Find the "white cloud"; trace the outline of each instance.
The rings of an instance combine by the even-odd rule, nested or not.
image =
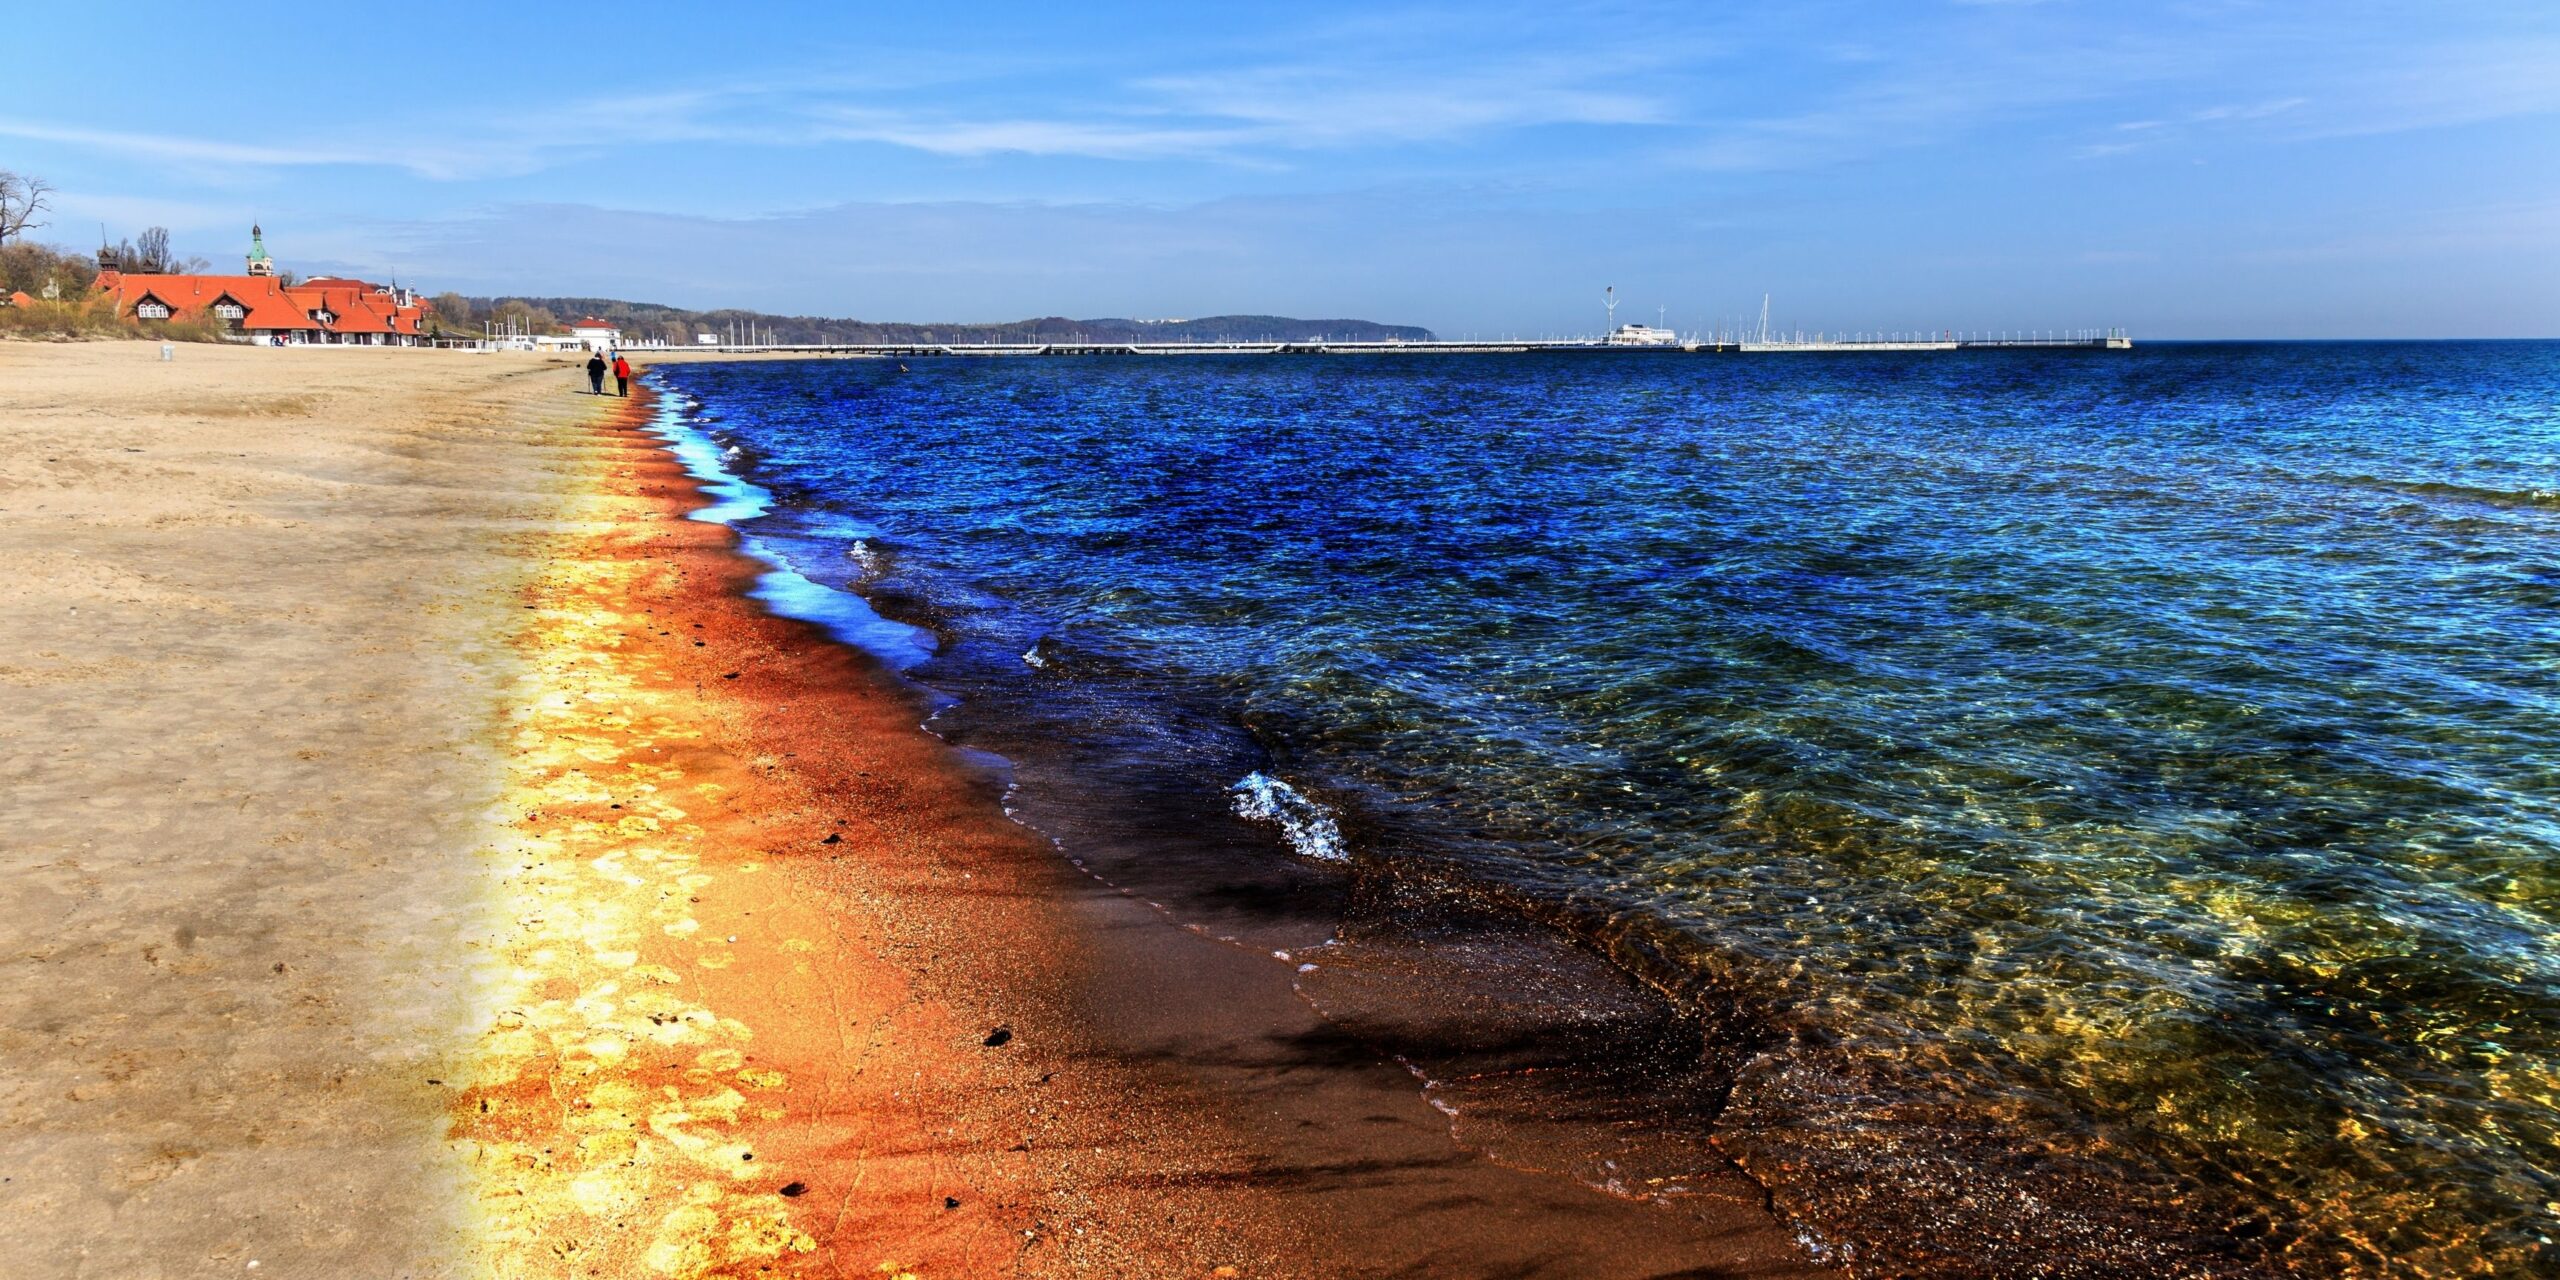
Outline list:
[[[0,136],[97,148],[158,159],[201,163],[263,166],[288,166],[377,162],[377,158],[355,153],[225,142],[220,140],[99,130],[15,120],[0,120]]]
[[[2129,153],[2178,141],[2204,128],[2264,121],[2297,111],[2311,102],[2309,98],[2294,96],[2251,103],[2225,104],[2196,110],[2174,119],[2146,119],[2119,123],[2112,127],[2113,139],[2084,145],[2071,153],[2078,158],[2093,159]]]
[[[866,108],[835,108],[815,113],[822,121],[805,135],[814,140],[876,142],[942,155],[977,156],[999,153],[1078,156],[1120,160],[1218,156],[1251,140],[1250,132],[1233,128],[1184,127],[1125,122],[1022,118],[953,119]]]
[[[469,145],[347,145],[318,142],[275,144],[239,143],[216,138],[94,129],[15,119],[0,119],[0,136],[90,148],[167,163],[195,172],[229,169],[276,169],[333,166],[357,166],[402,169],[429,179],[453,179],[525,171],[536,163],[534,152],[522,146],[506,147],[489,140]]]
[[[446,182],[534,173],[605,147],[691,142],[784,147],[869,142],[943,156],[1038,155],[1125,161],[1184,159],[1255,165],[1310,151],[1464,139],[1550,125],[1653,126],[1676,119],[1670,92],[1694,46],[1607,36],[1456,55],[1403,22],[1336,30],[1337,46],[1223,61],[1209,53],[1186,55],[1181,63],[1119,70],[1080,63],[920,55],[878,59],[883,73],[772,74],[547,102],[536,112],[492,111],[424,123],[373,121],[361,137],[300,135],[261,120],[257,143],[193,134],[105,130],[27,119],[0,119],[0,135],[93,148],[191,171],[367,166]]]
[[[1166,111],[1247,123],[1257,141],[1284,147],[1371,145],[1384,141],[1435,141],[1491,131],[1557,125],[1662,125],[1675,120],[1673,105],[1658,97],[1605,87],[1611,68],[1574,61],[1539,60],[1454,74],[1412,75],[1377,69],[1302,66],[1258,68],[1225,75],[1160,76],[1140,82],[1140,88],[1160,98]]]

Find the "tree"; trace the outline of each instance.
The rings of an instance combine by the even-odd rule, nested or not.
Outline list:
[[[475,311],[468,299],[454,292],[444,292],[431,300],[431,312],[437,331],[461,334],[475,332],[478,327]]]
[[[0,296],[16,290],[43,298],[49,284],[61,298],[78,298],[88,291],[97,274],[97,264],[85,255],[65,254],[54,248],[24,238],[0,247]]]
[[[47,276],[57,267],[58,256],[47,248],[34,242],[21,240],[15,244],[0,246],[0,296],[15,291],[38,294]]]
[[[23,176],[7,170],[0,170],[0,246],[15,238],[22,238],[28,230],[48,224],[34,220],[37,214],[50,210],[48,197],[54,189],[40,177]]]
[[[169,244],[169,232],[165,227],[151,226],[141,233],[134,246],[134,260],[125,267],[126,271],[138,274],[156,274],[167,273],[176,265]]]

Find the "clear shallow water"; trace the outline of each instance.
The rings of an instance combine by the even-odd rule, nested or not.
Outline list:
[[[812,579],[867,590],[1025,658],[1020,697],[1067,673],[1180,687],[1252,732],[1274,778],[1328,807],[1355,862],[1427,861],[1594,920],[1642,920],[1691,945],[1672,953],[1873,1079],[1929,1080],[2017,1126],[2089,1122],[2113,1158],[2207,1184],[2274,1220],[2264,1245],[2306,1268],[2444,1275],[2550,1268],[2560,1209],[2560,344],[2337,344],[1821,358],[1385,358],[707,365],[664,371],[777,505],[758,542]],[[1822,1233],[1823,1194],[1787,1197]]]

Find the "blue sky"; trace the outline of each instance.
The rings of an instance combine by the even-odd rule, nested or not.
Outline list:
[[[83,6],[21,2],[1,22],[0,167],[44,175],[60,189],[47,239],[80,247],[162,223],[181,250],[235,264],[254,219],[285,266],[366,273],[468,292],[560,293],[916,321],[1263,312],[1426,324],[1446,335],[1593,331],[1609,283],[1634,317],[1691,328],[1755,311],[1765,291],[1780,323],[1829,328],[2130,326],[2138,336],[2560,336],[2560,4],[2024,0],[1536,5],[568,4]]]

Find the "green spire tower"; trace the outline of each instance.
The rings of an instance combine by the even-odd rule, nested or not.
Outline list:
[[[263,246],[263,228],[253,223],[252,234],[252,246],[247,257],[247,273],[252,276],[272,276],[276,274],[274,263]]]

